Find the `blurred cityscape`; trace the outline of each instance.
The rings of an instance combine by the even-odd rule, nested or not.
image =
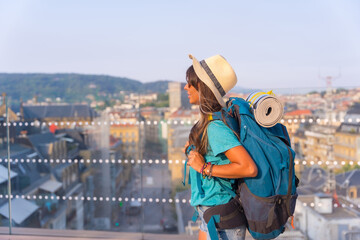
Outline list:
[[[110,106],[93,98],[91,103],[66,103],[56,100],[38,101],[37,96],[25,102],[18,98],[19,106],[6,107],[6,92],[1,96],[0,118],[0,226],[9,226],[9,179],[11,179],[11,215],[13,227],[23,227],[57,229],[93,230],[182,234],[197,235],[199,222],[192,223],[193,208],[189,203],[190,195],[189,184],[183,185],[185,155],[183,150],[191,128],[199,117],[198,109],[189,105],[183,83],[169,82],[166,94],[151,93],[121,92],[125,96],[121,101],[116,98]],[[323,90],[306,92],[294,89],[285,94],[277,94],[286,109],[282,122],[288,129],[296,156],[296,173],[300,180],[299,195],[294,217],[295,230],[288,223],[287,230],[279,237],[285,239],[360,239],[360,88],[333,88],[329,87]],[[167,103],[160,107],[154,105],[160,98]],[[227,95],[246,98],[248,93]],[[8,176],[8,162],[12,170]],[[11,150],[8,157],[8,143]]]

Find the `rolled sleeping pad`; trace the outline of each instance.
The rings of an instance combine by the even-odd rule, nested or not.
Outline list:
[[[257,91],[252,93],[247,97],[246,101],[248,101],[253,111],[254,116],[257,123],[261,126],[267,128],[271,127],[277,124],[282,119],[284,111],[283,105],[277,97],[271,91],[267,92],[264,92]]]

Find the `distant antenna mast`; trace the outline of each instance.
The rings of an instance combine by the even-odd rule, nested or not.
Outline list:
[[[331,94],[332,92],[332,85],[333,81],[340,78],[341,76],[341,68],[339,68],[339,73],[338,75],[334,77],[335,76],[329,76],[331,75],[325,76],[325,77],[321,75],[320,71],[319,69],[319,73],[318,75],[319,79],[324,80],[325,80],[326,84],[327,94]]]

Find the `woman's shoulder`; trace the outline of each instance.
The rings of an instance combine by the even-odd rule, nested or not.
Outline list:
[[[228,128],[225,123],[221,120],[212,120],[208,125],[208,129],[224,128],[224,127]]]
[[[234,147],[241,145],[238,139],[234,133],[223,121],[219,120],[215,120],[211,122],[210,122],[207,129],[207,132],[209,144],[213,152],[214,156],[218,156],[217,155],[226,151]]]
[[[219,120],[214,120],[212,121],[208,124],[207,131],[214,132],[227,130],[231,131],[231,130],[223,121]]]

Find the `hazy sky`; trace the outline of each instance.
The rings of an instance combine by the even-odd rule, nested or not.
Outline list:
[[[103,74],[130,78],[145,82],[160,80],[184,81],[185,71],[192,62],[188,58],[189,52],[199,59],[206,58],[216,54],[221,54],[232,64],[238,76],[238,86],[250,88],[272,88],[313,87],[325,86],[325,82],[317,74],[337,76],[341,67],[342,76],[333,82],[333,86],[360,86],[360,0],[307,0],[295,1],[285,0],[231,1],[145,0],[113,1],[71,0],[47,1],[23,0],[0,0],[0,72],[17,73],[39,72],[50,73],[66,73]]]

